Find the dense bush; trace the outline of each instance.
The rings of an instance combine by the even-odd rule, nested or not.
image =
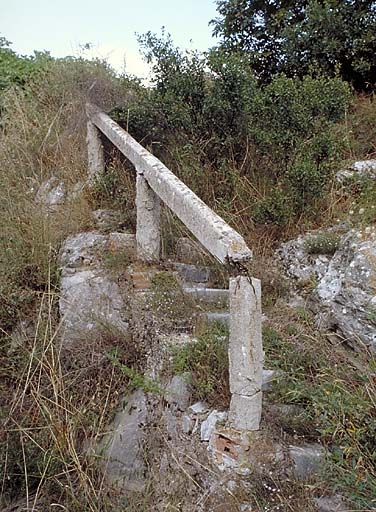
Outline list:
[[[259,84],[244,54],[215,49],[204,55],[182,51],[175,47],[170,37],[164,33],[160,38],[148,32],[140,41],[145,55],[153,70],[153,88],[140,94],[137,103],[116,111],[116,118],[146,144],[151,145],[156,154],[179,171],[179,162],[183,153],[192,166],[180,176],[194,187],[195,181],[192,174],[197,172],[194,162],[210,170],[213,187],[211,194],[200,191],[206,201],[215,196],[224,204],[231,203],[239,185],[238,179],[243,176],[254,179],[255,174],[265,180],[266,193],[254,205],[252,217],[256,222],[272,222],[283,225],[294,216],[310,209],[321,195],[332,173],[333,164],[340,155],[341,148],[332,134],[333,125],[344,118],[351,95],[347,84],[340,79],[307,76],[302,79],[276,75],[266,87]]]

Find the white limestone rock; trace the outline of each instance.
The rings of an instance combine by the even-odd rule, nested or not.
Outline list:
[[[362,348],[363,343],[375,353],[376,350],[376,230],[360,231],[353,230],[342,238],[339,248],[332,259],[325,274],[319,282],[313,297],[318,301],[317,316],[320,327],[334,330],[340,333],[345,340],[355,348]]]
[[[313,499],[317,507],[319,512],[351,512],[352,507],[348,507],[345,503],[341,496],[337,495],[332,496],[322,497],[317,497]]]
[[[325,459],[325,450],[320,444],[307,444],[300,446],[289,446],[289,454],[294,466],[293,470],[296,478],[300,480],[306,480],[317,474],[321,466]]]
[[[364,345],[374,352],[376,351],[376,231],[374,227],[368,227],[362,230],[352,230],[340,235],[338,247],[333,255],[309,255],[305,249],[305,241],[309,235],[293,240],[282,245],[277,254],[287,275],[295,280],[315,278],[317,285],[309,297],[309,303],[316,315],[317,323],[320,328],[333,330],[339,334],[341,338],[356,349],[363,349]]]
[[[108,241],[108,237],[93,231],[82,233],[68,237],[62,246],[59,257],[59,264],[62,270],[63,275],[70,273],[71,269],[76,269],[81,267],[98,266],[99,262],[99,254],[105,250]]]
[[[368,159],[370,160],[357,161],[351,166],[347,169],[343,169],[337,172],[336,178],[340,183],[344,182],[349,179],[363,179],[365,178],[376,179],[376,159]]]
[[[181,375],[177,375],[172,378],[166,389],[164,393],[165,398],[168,403],[175,406],[182,411],[184,411],[188,408],[191,398],[191,387],[190,383],[191,379],[191,374],[187,372]]]
[[[64,183],[60,179],[55,176],[53,176],[45,181],[39,188],[35,197],[35,201],[48,208],[53,208],[63,204],[66,199],[67,191]]]
[[[59,308],[62,319],[61,339],[64,345],[71,348],[79,341],[86,341],[96,335],[103,329],[111,329],[124,334],[128,332],[128,308],[118,283],[101,265],[101,257],[108,246],[110,238],[95,232],[88,232],[68,237],[61,249],[59,259],[61,271]]]
[[[202,422],[201,427],[201,441],[209,441],[212,435],[216,428],[217,424],[221,422],[225,422],[227,418],[227,412],[220,412],[214,409],[209,415],[206,420]]]
[[[208,413],[209,407],[204,402],[200,401],[195,403],[189,407],[189,412],[190,412],[196,415],[205,414],[207,411]]]
[[[120,230],[124,226],[126,219],[124,213],[120,211],[111,209],[98,209],[94,211],[93,210],[92,214],[96,227],[102,232],[106,233],[111,231]]]
[[[283,269],[287,276],[297,281],[307,281],[312,278],[316,278],[320,279],[326,272],[331,259],[331,255],[321,254],[317,255],[309,254],[306,247],[307,240],[312,236],[316,236],[319,232],[301,236],[296,239],[288,241],[282,244],[275,254],[281,263]]]

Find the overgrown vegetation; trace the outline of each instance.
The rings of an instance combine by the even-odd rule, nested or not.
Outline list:
[[[2,428],[0,439],[0,460],[1,504],[4,508],[8,502],[21,498],[20,507],[30,509],[37,507],[49,511],[52,503],[60,503],[70,510],[81,511],[99,511],[109,507],[113,510],[114,497],[110,488],[103,488],[103,482],[97,458],[89,450],[90,444],[99,440],[118,402],[118,394],[126,390],[128,379],[122,371],[122,367],[132,367],[135,374],[140,357],[130,339],[125,339],[105,330],[89,341],[82,339],[82,348],[76,347],[74,358],[57,344],[59,333],[56,303],[58,297],[51,287],[41,297],[39,313],[35,319],[35,323],[17,343],[14,337],[3,338],[0,350],[2,391],[0,399]],[[126,347],[126,353],[118,357],[119,366],[113,365],[106,354],[110,352],[122,350]]]
[[[204,200],[218,209],[227,218],[229,208],[243,210],[243,216],[251,223],[286,225],[301,214],[313,216],[328,185],[345,147],[345,131],[338,126],[338,134],[333,132],[334,124],[345,118],[350,99],[350,92],[346,83],[337,78],[331,78],[306,76],[301,79],[292,79],[279,74],[265,87],[258,82],[252,68],[243,55],[228,54],[222,50],[212,50],[206,55],[184,52],[175,47],[169,36],[164,33],[161,38],[149,33],[139,38],[147,60],[152,65],[154,88],[142,96],[138,106],[114,111],[116,119],[147,144],[152,144],[154,152],[173,167],[183,180],[194,190],[199,191]],[[201,168],[209,169],[207,173],[202,173]],[[140,127],[140,116],[145,120]]]
[[[0,296],[1,419],[5,427],[0,435],[2,505],[21,496],[43,508],[53,501],[70,510],[114,510],[112,491],[104,486],[97,462],[88,456],[86,440],[99,438],[125,386],[160,393],[159,385],[144,378],[139,365],[141,357],[132,341],[102,332],[72,360],[58,348],[59,322],[57,315],[58,281],[57,256],[61,242],[71,233],[92,228],[91,209],[115,208],[121,212],[126,226],[134,226],[134,178],[120,156],[105,143],[107,166],[92,188],[48,214],[34,196],[42,181],[56,175],[68,192],[86,176],[85,101],[91,101],[107,111],[165,163],[250,242],[265,283],[263,300],[271,319],[265,330],[266,365],[281,370],[270,399],[303,406],[303,413],[295,427],[281,425],[288,435],[322,440],[331,453],[327,474],[333,486],[351,498],[356,507],[369,507],[375,495],[375,385],[370,368],[359,372],[318,333],[307,310],[300,310],[288,322],[273,305],[284,298],[286,284],[269,270],[266,257],[281,238],[343,218],[364,226],[375,223],[375,186],[373,180],[338,185],[332,177],[344,161],[376,156],[374,83],[374,8],[370,2],[289,2],[284,9],[275,4],[231,0],[218,2],[219,18],[214,29],[222,38],[221,46],[203,54],[179,50],[167,33],[140,35],[140,45],[153,70],[153,87],[146,87],[133,77],[119,76],[104,62],[78,58],[54,59],[46,52],[29,57],[16,55],[6,39],[0,38]],[[197,332],[197,341],[176,351],[172,364],[174,373],[191,372],[196,398],[222,409],[229,404],[227,334],[220,324]],[[177,281],[164,271],[152,278],[153,312],[161,317],[160,327],[167,331],[192,329],[193,308]],[[333,253],[339,241],[333,236],[308,241],[310,253]],[[128,263],[127,255],[122,254],[107,258],[105,265],[113,271]],[[13,333],[21,321],[32,322],[27,336],[17,341]],[[170,230],[168,243],[171,247],[177,225],[166,215],[163,229]],[[267,507],[268,494],[255,503]],[[261,11],[261,26],[251,15]],[[364,92],[355,96],[352,86]]]
[[[188,344],[180,349],[176,350],[173,360],[172,369],[174,373],[179,374],[189,372],[192,377],[192,384],[195,393],[195,397],[199,400],[205,400],[208,404],[222,408],[226,408],[229,404],[230,396],[228,380],[228,330],[220,323],[216,323],[203,328],[202,332],[197,335],[197,341]]]
[[[326,254],[333,255],[339,247],[340,238],[339,234],[328,232],[309,237],[305,242],[305,248],[308,254]]]
[[[195,309],[193,300],[183,291],[181,284],[175,276],[168,272],[162,271],[155,274],[151,279],[151,289],[152,295],[151,304],[159,329],[166,332],[179,331],[183,332],[191,329],[194,323],[195,315]]]
[[[46,67],[51,59],[48,53],[44,52],[35,52],[33,56],[18,56],[11,48],[11,43],[5,38],[0,35],[0,92],[13,85],[23,86],[34,76],[36,76],[42,72]]]
[[[34,60],[16,56],[10,49],[1,53],[1,85],[0,180],[2,185],[0,195],[0,315],[1,401],[0,465],[1,507],[20,498],[22,508],[40,507],[46,511],[53,502],[62,503],[70,510],[102,510],[113,502],[110,488],[102,489],[102,478],[97,461],[88,456],[85,443],[101,434],[117,402],[117,395],[127,383],[127,377],[107,359],[106,353],[112,346],[127,345],[128,341],[103,333],[90,342],[90,353],[85,349],[73,359],[61,351],[59,345],[59,320],[57,316],[58,282],[57,255],[61,243],[69,234],[92,228],[90,211],[98,199],[88,192],[72,199],[50,212],[34,198],[41,183],[53,175],[63,182],[68,195],[76,183],[85,179],[87,173],[85,134],[86,117],[83,106],[89,98],[107,108],[128,91],[127,81],[120,81],[105,63],[70,58],[58,60],[43,58],[43,65],[36,69]],[[122,363],[135,367],[139,358],[129,351]],[[8,74],[3,74],[2,65],[8,66]],[[18,330],[27,331],[22,335],[17,334]]]
[[[357,510],[370,508],[374,503],[376,484],[375,444],[376,424],[376,405],[373,397],[376,390],[373,374],[374,361],[369,368],[366,359],[363,368],[360,359],[355,367],[352,360],[346,358],[346,353],[330,344],[327,339],[318,333],[313,319],[308,311],[294,313],[286,309],[274,317],[272,324],[267,324],[264,328],[263,334],[267,365],[277,369],[279,373],[269,400],[276,403],[292,404],[301,409],[296,422],[288,420],[280,425],[288,434],[301,439],[317,439],[327,447],[330,455],[323,476],[330,479],[331,485],[347,495],[355,505]],[[289,322],[285,322],[288,315]]]

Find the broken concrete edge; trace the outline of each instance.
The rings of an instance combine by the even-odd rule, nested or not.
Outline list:
[[[139,174],[143,175],[152,189],[188,228],[206,249],[221,262],[227,264],[245,262],[252,258],[252,253],[241,236],[234,230],[218,215],[213,211],[163,164],[159,159],[152,155],[106,114],[94,105],[88,104],[86,108],[87,114],[90,120],[133,164]]]

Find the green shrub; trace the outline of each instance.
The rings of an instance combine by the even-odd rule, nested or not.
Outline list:
[[[294,79],[281,75],[274,78],[272,82],[261,91],[253,107],[252,125],[250,131],[261,149],[266,152],[277,162],[281,162],[280,171],[286,170],[296,160],[297,156],[307,155],[314,163],[318,164],[335,153],[335,142],[330,135],[330,130],[334,123],[340,120],[344,117],[350,97],[350,92],[346,83],[338,79],[314,78],[307,76],[302,79]]]
[[[26,84],[28,80],[44,70],[48,64],[52,59],[48,52],[34,52],[34,56],[18,56],[11,48],[11,43],[4,38],[0,36],[0,92],[11,86],[22,86]]]
[[[253,219],[258,223],[263,224],[267,224],[271,223],[280,226],[287,224],[291,217],[292,213],[292,209],[291,198],[282,190],[278,188],[274,188],[268,196],[256,204],[253,214]]]
[[[259,85],[245,55],[214,49],[204,55],[182,51],[174,46],[170,36],[163,33],[161,37],[148,33],[139,39],[144,53],[154,72],[154,87],[146,94],[141,94],[139,102],[129,110],[117,111],[117,117],[155,150],[156,154],[172,167],[186,168],[186,163],[180,165],[180,158],[194,162],[191,172],[197,173],[197,162],[211,171],[212,192],[199,193],[209,198],[214,195],[224,205],[233,203],[233,198],[238,196],[237,179],[240,175],[262,177],[264,172],[271,184],[270,191],[258,204],[252,217],[256,222],[285,224],[294,216],[313,212],[317,200],[321,198],[343,149],[342,139],[332,134],[334,124],[344,118],[350,98],[349,86],[340,79],[308,76],[301,79],[288,78],[284,75],[275,76],[269,85],[263,87]],[[197,181],[187,173],[184,177],[193,185]],[[228,176],[222,176],[225,168]]]
[[[293,77],[302,77],[312,70],[330,76],[340,75],[344,78],[363,90],[374,87],[375,83],[375,10],[373,1],[359,2],[352,2],[348,0],[337,0],[325,1],[309,0],[302,2],[273,2],[249,0],[217,0],[217,10],[220,16],[210,22],[214,25],[214,34],[221,37],[221,46],[230,51],[242,52],[248,58],[258,75],[264,82],[268,82],[278,73],[282,71]]]

